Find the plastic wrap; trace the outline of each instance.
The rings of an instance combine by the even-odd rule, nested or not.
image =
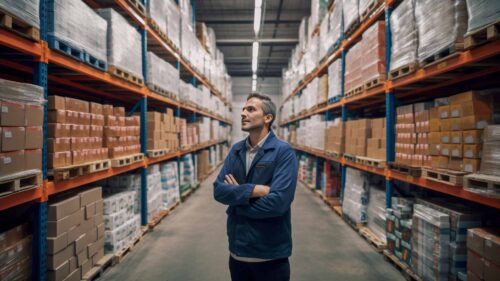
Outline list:
[[[178,98],[179,92],[179,73],[178,69],[166,61],[160,58],[153,53],[148,51],[147,62],[148,60],[148,82],[169,92],[173,94]]]
[[[385,78],[386,65],[385,22],[383,21],[377,21],[363,33],[363,37],[361,43],[361,47],[363,55],[361,57],[361,67],[363,82],[367,82],[378,77],[382,79],[380,81]]]
[[[331,13],[327,12],[320,24],[319,43],[319,49],[318,53],[319,55],[319,59],[320,59],[324,58],[332,44],[333,38],[330,37],[330,19]]]
[[[349,218],[356,223],[362,223],[367,221],[368,188],[368,185],[365,178],[363,172],[351,168],[347,168],[346,175],[346,181],[344,193],[343,197],[342,208],[343,214]]]
[[[142,77],[141,35],[134,27],[129,24],[125,18],[117,12],[110,8],[108,9],[102,9],[98,10],[99,15],[106,19],[108,23],[107,41],[108,51],[108,63],[124,70],[132,73],[137,76]]]
[[[335,1],[334,6],[332,14],[330,18],[330,36],[332,39],[333,44],[337,43],[341,37],[344,31],[344,17],[342,16],[343,10],[343,1]]]
[[[167,9],[166,4],[167,6],[167,1],[163,0],[149,0],[148,3],[148,13],[149,17],[153,19],[156,23],[160,30],[166,33],[167,29],[167,20],[166,15]]]
[[[40,24],[39,13],[39,7],[40,5],[39,0],[0,0],[0,9],[8,12],[22,20],[23,20],[30,25],[34,27],[39,28]]]
[[[166,5],[166,10],[167,16],[166,14],[167,28],[167,35],[168,37],[176,47],[180,48],[181,47],[180,38],[181,35],[180,30],[181,21],[180,12],[178,6],[171,0],[164,0]]]
[[[468,27],[467,32],[473,32],[484,27],[496,22],[500,19],[500,1],[496,0],[466,0],[469,19],[468,20]]]
[[[371,3],[375,2],[376,1],[381,2],[377,0],[358,0],[359,2],[359,13],[360,17],[367,10]]]
[[[148,214],[148,221],[152,220],[163,208],[162,186],[160,168],[160,164],[155,164],[157,165],[148,166],[147,185],[147,190],[148,208],[147,206]]]
[[[308,17],[304,17],[301,21],[301,23],[299,27],[299,33],[298,38],[299,36],[298,50],[301,52],[305,50],[307,46],[308,40],[307,42],[308,36]]]
[[[414,12],[415,0],[404,0],[396,8],[391,15],[390,19],[391,29],[391,42],[392,46],[391,51],[391,60],[390,69],[393,70],[406,65],[417,62],[418,37]]]
[[[163,196],[162,199],[164,208],[168,208],[175,204],[175,203],[179,201],[179,188],[178,173],[178,169],[177,162],[169,162],[160,164],[161,179]]]
[[[429,0],[415,0],[415,16],[418,33],[418,55],[419,63],[446,48],[452,47],[456,42],[462,38],[467,29],[467,13],[465,0],[443,0],[439,1]]]
[[[327,10],[328,0],[311,0],[311,18],[310,22],[315,28],[320,22],[323,18]]]
[[[357,24],[359,21],[359,0],[342,0],[343,13],[344,23],[344,30],[346,31]]]
[[[48,34],[56,37],[70,44],[74,47],[83,49],[86,52],[100,60],[106,61],[107,53],[107,42],[106,38],[107,30],[107,22],[93,10],[80,0],[50,0],[48,11],[48,18],[54,20],[48,26]]]
[[[27,83],[22,83],[8,80],[0,79],[0,101],[7,101],[22,102],[37,105],[43,105],[45,102],[44,95],[44,91],[42,87],[35,85]]]
[[[342,79],[341,64],[341,60],[337,58],[328,68],[328,99],[329,99],[342,96],[341,95],[341,87]]]
[[[365,54],[363,53],[362,42],[358,42],[358,43],[351,47],[348,51],[346,56],[345,65],[345,92],[348,92],[354,89],[363,85],[362,66],[362,61]]]
[[[483,134],[483,150],[480,171],[481,174],[500,176],[500,125],[489,125],[484,129]]]
[[[383,189],[381,184],[371,184],[369,188],[369,200],[367,210],[367,225],[372,231],[376,236],[382,240],[386,240],[385,230],[386,224],[386,198],[385,189]]]

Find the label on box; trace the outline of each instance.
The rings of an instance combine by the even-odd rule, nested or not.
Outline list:
[[[8,107],[4,106],[2,106],[2,113],[8,113],[9,109],[8,111]]]
[[[4,135],[6,138],[12,138],[12,132],[8,131],[6,131]]]
[[[3,160],[4,164],[10,164],[12,161],[11,157],[4,157]]]

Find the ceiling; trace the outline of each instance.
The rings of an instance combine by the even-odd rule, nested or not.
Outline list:
[[[225,62],[229,75],[236,77],[245,77],[252,76],[251,66],[252,54],[252,42],[254,38],[253,24],[254,12],[254,0],[196,0],[195,6],[196,14],[196,20],[205,22],[207,26],[213,28],[216,34],[217,46],[224,54]],[[298,42],[298,31],[301,19],[310,14],[310,1],[292,0],[262,0],[265,6],[264,23],[261,27],[258,71],[257,76],[262,77],[281,77],[283,68],[287,66],[292,50]]]

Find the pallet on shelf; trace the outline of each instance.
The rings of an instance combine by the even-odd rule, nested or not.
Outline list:
[[[366,157],[356,156],[355,162],[368,166],[374,167],[377,168],[385,168],[386,164],[386,161],[381,159],[377,159]]]
[[[413,73],[414,72],[415,72],[418,66],[419,65],[415,62],[414,62],[399,67],[389,72],[389,79],[394,80],[395,80]]]
[[[148,150],[147,152],[147,156],[150,158],[156,158],[161,157],[166,155],[169,151],[168,149],[159,149],[155,150]]]
[[[493,41],[500,38],[500,20],[496,22],[484,27],[470,33],[465,36],[464,41],[464,46],[465,50],[468,50],[484,44],[488,42]]]
[[[343,216],[342,210],[342,206],[340,205],[338,206],[334,206],[333,209],[335,213],[341,217]]]
[[[181,195],[181,202],[185,202],[193,192],[193,190],[190,186],[189,189],[185,190]]]
[[[148,224],[148,227],[151,232],[165,217],[166,217],[178,206],[180,205],[180,201],[177,201],[175,204],[168,208],[159,212]]]
[[[359,86],[351,90],[346,92],[345,95],[345,97],[349,98],[350,97],[360,94],[364,91],[364,85],[360,85],[362,86]]]
[[[360,19],[362,23],[364,21],[368,18],[374,13],[374,11],[378,9],[384,1],[382,0],[372,0],[372,1],[368,6],[365,11],[363,11],[360,15]]]
[[[385,241],[379,238],[372,230],[365,226],[363,226],[359,228],[359,234],[376,249],[377,252],[382,252],[387,246]]]
[[[351,161],[352,162],[356,162],[356,160],[357,156],[355,155],[344,153],[343,157],[347,160]]]
[[[84,52],[84,61],[88,64],[104,72],[106,72],[108,69],[107,61],[101,60],[86,52]]]
[[[142,1],[136,0],[126,0],[126,1],[129,5],[130,6],[143,17],[145,17],[147,13],[146,14],[146,10],[144,6],[141,2]]]
[[[164,96],[173,100],[177,100],[177,99],[176,95],[167,90],[163,89],[163,88],[152,83],[148,83],[147,86],[149,89],[158,94],[162,96]]]
[[[39,28],[33,26],[29,24],[25,21],[15,16],[4,10],[0,9],[0,27],[1,27],[31,40],[38,41],[40,40],[40,33]]]
[[[403,164],[394,162],[389,162],[388,165],[390,169],[395,171],[399,173],[415,177],[420,177],[422,172],[422,168],[420,167],[416,167]]]
[[[433,64],[436,64],[444,60],[449,58],[451,56],[455,56],[460,54],[458,53],[464,49],[464,43],[458,43],[458,42],[450,45],[427,57],[420,62],[420,66],[425,67],[429,66]]]
[[[94,173],[106,170],[111,167],[111,163],[109,159],[101,160],[83,164],[75,165],[68,166],[55,168],[49,171],[48,174],[53,177],[54,181],[64,181],[72,179],[77,177]]]
[[[384,259],[390,263],[397,269],[401,272],[406,280],[413,281],[422,281],[422,280],[417,274],[412,271],[410,267],[401,261],[394,255],[388,250],[383,250]]]
[[[33,172],[33,173],[17,175],[17,174],[12,175],[0,178],[0,197],[8,196],[14,193],[31,189],[36,188],[42,185],[42,176],[41,172]]]
[[[350,218],[347,216],[343,214],[342,215],[343,220],[355,230],[357,231],[362,227],[366,226],[366,223],[362,222],[355,222]]]
[[[168,41],[168,37],[166,33],[160,29],[160,28],[156,21],[152,18],[147,18],[146,20],[148,24],[160,37],[162,39],[165,41]]]
[[[144,155],[141,153],[137,153],[139,154],[134,154],[126,156],[115,158],[111,159],[111,165],[113,168],[117,167],[121,167],[130,165],[134,163],[143,161],[144,159]]]
[[[500,178],[499,176],[480,174],[477,173],[473,174],[469,174],[464,177],[464,188],[477,190],[479,192],[488,192],[497,198],[500,198]]]
[[[369,80],[368,81],[364,83],[364,90],[368,90],[383,85],[386,79],[385,78],[385,74],[384,74],[379,75],[379,76]]]
[[[83,276],[82,280],[86,280],[90,281],[95,280],[101,277],[107,269],[109,269],[113,264],[113,255],[111,254],[106,254],[100,259],[92,269]]]
[[[336,158],[340,160],[343,154],[338,152],[329,151],[325,151],[325,154],[330,157]]]
[[[426,179],[442,183],[453,186],[462,186],[463,182],[463,177],[469,173],[465,172],[449,170],[445,169],[435,169],[423,168],[422,171],[422,177]]]
[[[119,251],[113,255],[112,262],[113,265],[116,265],[122,262],[128,255],[138,243],[142,240],[144,231],[143,233],[142,231],[141,234],[136,237],[131,241],[130,242],[128,246],[120,251]]]
[[[341,100],[342,96],[334,96],[336,97],[329,98],[327,103],[330,104],[337,102]]]
[[[49,35],[48,38],[48,44],[50,48],[58,51],[79,61],[84,62],[85,62],[85,57],[83,49],[73,46],[72,44],[65,41],[55,36]]]
[[[133,84],[141,87],[144,86],[144,80],[128,71],[126,71],[120,68],[113,65],[109,65],[108,72],[113,75],[129,82]]]

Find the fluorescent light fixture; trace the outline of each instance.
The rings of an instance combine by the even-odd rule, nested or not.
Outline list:
[[[262,7],[262,0],[255,0],[255,8]]]
[[[261,24],[262,12],[262,8],[260,7],[255,7],[254,12],[254,31],[256,36],[258,36],[260,30]]]
[[[258,58],[254,57],[252,59],[252,72],[255,73],[257,72],[257,67],[258,67],[257,63],[257,59]]]
[[[255,80],[257,79],[257,75],[255,73],[252,75],[252,79]]]
[[[256,80],[252,80],[252,91],[256,91],[257,83],[257,81]]]
[[[258,58],[259,47],[259,43],[258,41],[254,41],[252,45],[252,58]]]

